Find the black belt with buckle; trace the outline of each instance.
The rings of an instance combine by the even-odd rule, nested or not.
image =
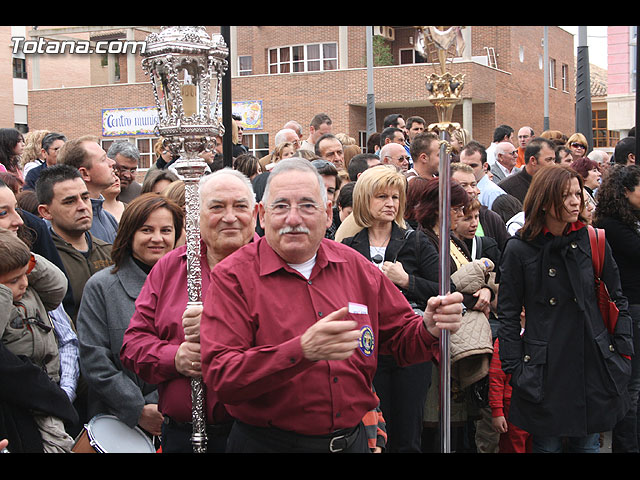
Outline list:
[[[264,441],[265,440],[273,439],[307,449],[311,451],[337,453],[342,452],[350,448],[354,443],[358,437],[361,431],[361,423],[352,428],[341,429],[333,432],[327,435],[317,436],[312,436],[300,434],[275,428],[256,427],[236,420],[236,424],[249,435],[255,438],[257,437]]]

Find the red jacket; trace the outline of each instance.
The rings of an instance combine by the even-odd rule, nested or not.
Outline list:
[[[494,343],[494,349],[489,370],[489,405],[492,411],[492,417],[506,416],[505,405],[508,408],[511,398],[512,388],[510,384],[510,374],[505,374],[502,368],[499,353],[499,341],[497,338]]]

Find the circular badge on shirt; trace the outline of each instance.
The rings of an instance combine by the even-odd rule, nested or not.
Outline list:
[[[359,347],[364,355],[369,356],[373,353],[375,343],[373,330],[370,326],[366,325],[361,328],[360,332],[361,334],[359,342]]]

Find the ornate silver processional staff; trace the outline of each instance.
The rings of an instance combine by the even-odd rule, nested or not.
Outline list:
[[[454,47],[459,56],[464,48],[461,32],[462,27],[417,26],[418,35],[417,50],[427,57],[428,61],[439,65],[440,71],[427,76],[426,87],[430,94],[429,99],[436,109],[439,122],[429,125],[428,130],[438,134],[440,142],[439,183],[439,202],[440,222],[439,229],[440,251],[439,292],[442,296],[450,293],[450,162],[451,146],[449,142],[450,135],[461,126],[452,122],[453,110],[460,99],[460,94],[464,84],[464,74],[453,75],[446,70],[446,61],[450,49]],[[441,452],[450,453],[450,373],[451,369],[450,354],[450,335],[448,331],[442,331],[440,342],[441,355],[440,368],[440,428]],[[437,62],[432,60],[431,56],[436,56]]]
[[[204,26],[168,26],[148,36],[142,64],[145,73],[150,76],[158,112],[157,134],[164,138],[164,147],[180,157],[173,165],[185,184],[187,256],[187,271],[188,307],[202,304],[202,290],[199,213],[200,209],[199,182],[205,172],[207,166],[200,153],[214,149],[217,135],[223,136],[224,131],[219,110],[222,77],[227,67],[228,49],[221,35],[208,36]],[[207,445],[205,399],[202,378],[191,378],[193,430],[192,442],[195,453],[205,453]]]

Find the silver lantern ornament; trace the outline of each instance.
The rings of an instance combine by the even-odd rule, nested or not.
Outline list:
[[[207,164],[200,156],[203,152],[215,150],[217,139],[223,136],[224,128],[221,122],[220,105],[222,77],[228,66],[227,59],[229,51],[221,35],[209,35],[203,26],[162,26],[160,32],[148,34],[142,61],[142,67],[151,80],[158,112],[158,122],[155,129],[157,134],[163,138],[163,147],[179,158],[172,164],[185,185],[188,302],[187,307],[202,305],[202,285],[199,214],[200,210],[199,183],[207,168]],[[193,424],[192,445],[196,453],[206,453],[206,427],[205,398],[202,378],[191,378]]]

